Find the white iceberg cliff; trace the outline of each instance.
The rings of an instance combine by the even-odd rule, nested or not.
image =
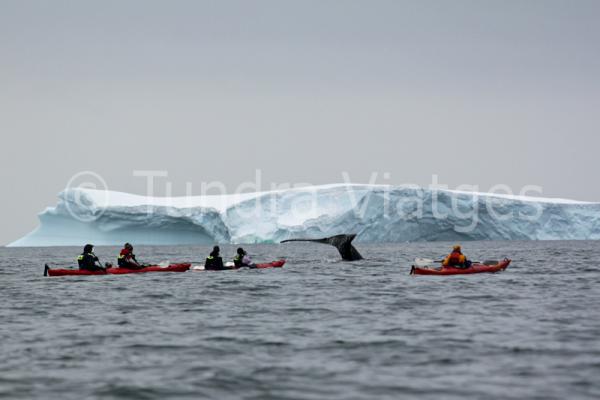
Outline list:
[[[340,184],[232,195],[160,198],[85,189],[69,189],[59,194],[59,203],[41,213],[39,228],[8,246],[43,246],[80,245],[89,242],[99,245],[119,245],[127,241],[139,244],[195,244],[275,242],[294,237],[322,237],[345,233],[358,233],[357,242],[394,242],[450,240],[505,240],[600,239],[600,204],[567,200],[426,189],[398,186]]]

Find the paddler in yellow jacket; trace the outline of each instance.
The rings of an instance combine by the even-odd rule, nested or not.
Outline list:
[[[442,265],[446,267],[467,268],[470,267],[471,263],[462,253],[460,244],[453,247],[453,251],[443,260]]]

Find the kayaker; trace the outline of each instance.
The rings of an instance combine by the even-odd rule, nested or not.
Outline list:
[[[461,245],[457,245],[453,247],[452,252],[443,260],[442,265],[445,266],[450,266],[458,268],[466,268],[470,267],[471,263],[462,253]]]
[[[246,267],[253,268],[254,266],[250,257],[248,256],[246,251],[242,248],[238,248],[237,250],[237,254],[235,255],[233,259],[234,265],[238,268],[242,267]]]
[[[125,243],[124,248],[120,252],[118,259],[118,266],[122,268],[133,269],[140,269],[144,267],[137,261],[135,256],[133,253],[133,246],[129,243]]]
[[[223,261],[221,256],[220,258],[220,250],[219,246],[215,246],[210,254],[206,259],[205,264],[205,270],[222,270],[229,269],[224,266]]]
[[[94,271],[106,271],[106,268],[102,267],[97,256],[93,252],[94,245],[90,244],[86,244],[83,249],[83,253],[78,256],[77,261],[78,261],[79,269],[83,270]]]

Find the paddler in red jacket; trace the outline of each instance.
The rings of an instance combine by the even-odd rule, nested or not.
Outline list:
[[[120,252],[118,259],[118,266],[122,268],[135,269],[140,269],[144,267],[138,263],[134,254],[133,253],[133,246],[129,243],[125,243],[124,248]]]
[[[446,267],[450,266],[458,268],[468,268],[471,263],[467,259],[462,253],[460,244],[453,247],[453,251],[443,260],[442,265]]]

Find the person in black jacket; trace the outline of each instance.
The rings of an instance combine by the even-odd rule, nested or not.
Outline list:
[[[205,270],[220,270],[231,269],[224,266],[223,261],[221,256],[220,258],[220,250],[219,246],[214,246],[213,250],[210,254],[206,259],[205,264]]]
[[[93,244],[86,244],[82,254],[78,256],[77,260],[78,260],[79,269],[83,270],[94,271],[106,271],[106,269],[100,265],[99,259],[93,252]]]

